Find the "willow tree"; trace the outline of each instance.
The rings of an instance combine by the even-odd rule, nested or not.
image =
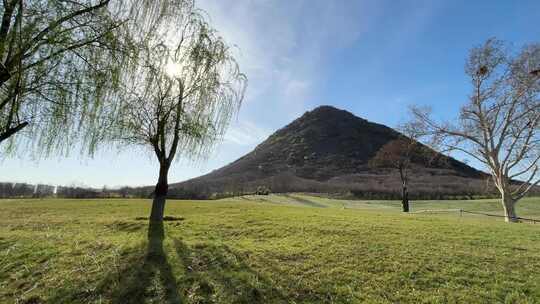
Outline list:
[[[413,108],[414,124],[431,142],[445,151],[458,151],[484,165],[491,174],[494,183],[501,195],[501,202],[507,222],[517,222],[518,218],[515,209],[516,203],[525,196],[540,183],[540,76],[538,72],[540,67],[540,44],[530,44],[515,54],[509,53],[502,42],[491,39],[482,45],[471,50],[465,70],[471,82],[472,90],[468,101],[461,107],[460,116],[455,122],[442,122],[434,120],[424,108]]]
[[[4,0],[0,6],[2,13],[2,21],[0,27],[0,142],[5,149],[5,142],[19,132],[23,132],[37,139],[37,144],[46,149],[70,141],[69,133],[78,127],[77,118],[91,113],[107,87],[114,84],[114,75],[120,67],[121,55],[116,32],[126,19],[108,8],[110,0],[42,1]]]
[[[83,129],[82,121],[93,120],[104,105],[105,97],[118,89],[120,75],[123,71],[132,69],[133,57],[138,53],[137,45],[132,44],[129,38],[137,31],[148,30],[163,22],[159,10],[171,10],[179,0],[4,0],[0,2],[0,15],[2,19],[0,25],[0,149],[13,151],[17,143],[24,142],[47,152],[70,149],[75,141],[83,140],[84,146],[94,147],[98,138],[83,138],[77,133]],[[26,136],[14,136],[21,133]]]
[[[183,157],[198,157],[206,154],[217,140],[222,136],[232,116],[240,106],[246,85],[246,77],[241,73],[228,45],[209,24],[202,13],[194,5],[194,1],[178,1],[177,6],[159,12],[164,22],[155,26],[148,30],[134,31],[139,34],[131,37],[139,52],[136,59],[136,67],[124,74],[121,79],[121,89],[114,96],[110,96],[111,104],[121,105],[117,108],[111,107],[114,111],[111,126],[103,136],[122,147],[133,145],[145,147],[155,155],[159,164],[158,180],[155,187],[150,222],[162,222],[168,188],[168,174],[174,160]]]

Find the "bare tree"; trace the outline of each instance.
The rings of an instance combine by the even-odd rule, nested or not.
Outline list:
[[[382,147],[370,161],[369,164],[372,167],[380,167],[397,169],[399,173],[402,186],[402,206],[403,212],[409,212],[409,197],[408,184],[409,178],[408,174],[412,163],[412,157],[417,145],[416,142],[408,138],[403,137],[389,142]]]
[[[155,188],[150,220],[151,224],[162,222],[168,189],[168,174],[173,161],[181,157],[196,157],[207,153],[215,141],[223,135],[230,119],[242,101],[246,84],[246,77],[241,73],[228,45],[206,21],[201,11],[194,7],[194,1],[181,1],[174,7],[160,13],[164,22],[149,29],[141,29],[138,34],[131,37],[132,43],[138,45],[139,53],[136,59],[137,68],[122,75],[120,92],[108,98],[111,104],[120,107],[105,107],[114,113],[104,112],[102,117],[115,117],[112,121],[103,123],[112,128],[87,128],[96,132],[93,137],[106,138],[122,147],[126,145],[134,145],[149,148],[159,161],[159,175]]]
[[[377,151],[376,155],[370,160],[369,165],[374,168],[392,168],[398,170],[402,186],[402,202],[403,212],[409,212],[410,207],[409,196],[409,190],[410,172],[414,164],[430,165],[436,163],[444,166],[446,159],[440,157],[430,149],[417,141],[418,135],[415,129],[410,129],[405,125],[399,128],[408,136],[403,135],[398,138],[387,143]]]
[[[539,97],[540,85],[539,76],[537,71],[540,66],[540,44],[527,45],[517,55],[506,52],[504,43],[491,38],[482,45],[471,50],[465,68],[466,74],[471,78],[472,92],[467,103],[461,109],[459,118],[456,123],[435,121],[431,116],[428,108],[412,107],[413,120],[412,125],[423,134],[430,143],[445,152],[458,151],[484,165],[490,172],[495,185],[501,194],[501,200],[507,222],[519,221],[515,210],[515,204],[540,182],[539,170],[540,164],[540,102]]]

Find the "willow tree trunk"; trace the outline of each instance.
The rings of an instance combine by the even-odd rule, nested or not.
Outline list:
[[[158,181],[155,188],[154,195],[150,219],[150,222],[163,222],[164,210],[166,201],[166,197],[168,192],[168,171],[170,166],[167,164],[160,164],[159,176]]]
[[[404,184],[402,188],[402,202],[403,212],[409,212],[409,204],[408,193],[408,189],[406,185]]]
[[[505,221],[508,222],[518,222],[518,218],[515,211],[515,206],[516,202],[510,195],[503,193],[501,199],[504,211]]]

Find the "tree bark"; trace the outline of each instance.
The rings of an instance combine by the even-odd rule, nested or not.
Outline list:
[[[164,210],[166,201],[166,197],[168,192],[168,176],[169,164],[161,164],[160,168],[158,181],[155,188],[150,219],[150,222],[163,222]]]
[[[14,127],[8,129],[1,133],[0,134],[0,143],[5,140],[7,140],[7,139],[15,134],[20,131],[28,125],[28,122],[23,122]]]
[[[515,206],[516,202],[510,195],[503,193],[502,196],[502,203],[504,211],[505,221],[511,223],[513,223],[518,222],[518,218],[515,211]]]
[[[406,185],[404,185],[402,189],[402,202],[403,212],[409,212],[409,203],[408,194],[408,190]]]
[[[400,176],[402,183],[402,206],[403,212],[409,212],[409,205],[408,194],[407,179],[405,169],[401,164],[398,168],[399,170]]]

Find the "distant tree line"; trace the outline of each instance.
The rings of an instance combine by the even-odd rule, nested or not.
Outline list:
[[[10,198],[27,197],[31,197],[34,193],[35,186],[33,185],[28,184],[24,183],[0,183],[0,197],[3,198]]]
[[[283,174],[268,179],[249,182],[233,181],[228,181],[224,187],[222,182],[199,184],[194,183],[178,187],[174,187],[169,190],[167,197],[171,199],[181,199],[200,200],[217,199],[247,195],[260,195],[272,193],[283,193],[298,192],[328,194],[336,198],[361,199],[402,200],[403,194],[396,181],[396,186],[382,185],[375,181],[358,183],[348,182],[340,182],[328,183],[300,178],[291,174]],[[83,199],[100,198],[149,198],[153,196],[154,187],[149,186],[145,187],[95,188],[79,186],[55,186],[43,184],[15,183],[1,182],[0,187],[0,198],[41,198],[50,197]],[[458,199],[463,200],[499,197],[498,190],[486,180],[471,180],[470,183],[457,182],[438,187],[412,182],[411,187],[415,190],[408,194],[408,199],[415,200],[435,200]],[[530,196],[539,195],[539,190],[535,189],[529,193]]]
[[[0,183],[0,198],[21,198],[44,197],[49,197],[54,195],[56,186],[41,184],[13,183],[4,183]]]
[[[123,187],[115,189],[109,189],[105,187],[101,189],[88,187],[76,186],[57,186],[42,184],[16,183],[4,182],[0,182],[0,199],[15,198],[45,198],[49,197],[66,198],[86,199],[97,198],[147,198],[151,196],[151,190],[147,187]]]

